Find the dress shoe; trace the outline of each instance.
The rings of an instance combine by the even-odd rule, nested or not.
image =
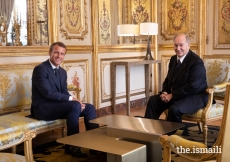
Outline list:
[[[86,158],[87,156],[87,154],[80,149],[82,148],[75,146],[68,146],[68,144],[65,148],[65,153],[71,155],[75,157]]]

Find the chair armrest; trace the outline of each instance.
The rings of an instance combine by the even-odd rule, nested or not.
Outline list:
[[[207,149],[207,146],[204,144],[199,142],[191,141],[185,139],[179,136],[175,135],[167,136],[168,135],[164,135],[160,137],[160,142],[164,149],[163,152],[163,156],[164,162],[171,160],[172,159],[167,157],[171,156],[171,151],[181,156],[191,160],[195,160],[197,161],[203,158],[203,153],[197,153],[201,150],[203,150]]]
[[[76,91],[76,86],[72,85],[68,85],[67,87],[68,91]]]
[[[224,82],[219,84],[214,85],[213,84],[214,92],[224,92],[226,90],[226,86],[228,82]]]

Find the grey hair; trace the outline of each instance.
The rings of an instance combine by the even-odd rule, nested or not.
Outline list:
[[[181,34],[176,34],[173,39],[174,41],[176,37],[180,35],[184,35],[186,39],[186,41],[189,45],[190,43],[190,38],[187,34],[183,33]]]

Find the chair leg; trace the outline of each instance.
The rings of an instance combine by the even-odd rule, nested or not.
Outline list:
[[[203,132],[202,123],[203,122],[197,122],[198,126],[200,132]]]
[[[207,146],[207,136],[208,128],[206,122],[203,122],[203,134],[204,142]]]
[[[18,146],[14,145],[16,146],[12,146],[11,149],[12,153],[15,154],[16,154],[16,147]]]
[[[66,127],[63,126],[61,131],[62,133],[62,137],[66,137],[67,134]]]

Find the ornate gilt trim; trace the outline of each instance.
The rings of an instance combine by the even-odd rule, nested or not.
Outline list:
[[[57,11],[58,9],[56,0],[48,0],[47,3],[47,7],[49,12],[48,13],[48,25],[49,33],[48,31],[49,41],[49,45],[59,40],[58,35],[59,37],[58,32],[58,18],[57,20],[58,15]]]
[[[170,0],[162,0],[162,29],[161,34],[163,39],[167,40],[171,40],[175,34],[183,32],[183,33],[187,33],[190,37],[193,37],[195,35],[195,31],[194,18],[195,20],[194,11],[194,0],[176,0],[178,1]],[[171,10],[169,11],[170,6],[172,6]],[[183,4],[185,3],[186,5]],[[171,24],[170,22],[171,20]]]
[[[68,28],[65,23],[64,15],[66,15],[66,3],[70,2],[66,0],[60,0],[60,33],[62,33],[62,37],[66,37],[64,38],[68,40],[75,39],[84,40],[84,39],[88,33],[88,23],[87,8],[87,4],[86,0],[79,0],[80,6],[77,7],[79,7],[80,17],[80,24],[82,25],[75,30],[71,29],[72,31],[69,31],[71,30],[66,28]],[[77,0],[76,2],[78,2]]]
[[[99,109],[100,105],[99,104],[99,81],[98,68],[99,70],[98,63],[98,29],[98,0],[93,0],[91,3],[91,10],[92,34],[92,42],[93,48],[92,55],[92,59],[93,77],[93,93],[94,99],[93,97],[93,102],[95,106],[95,107]]]
[[[230,31],[228,23],[230,19],[229,18],[228,12],[229,8],[228,3],[230,3],[224,0],[215,0],[214,5],[214,49],[229,49],[230,47],[229,37],[230,35]],[[221,38],[223,39],[222,42],[221,44],[220,40]],[[227,41],[223,41],[225,39],[227,39]],[[221,13],[222,12],[224,13]]]
[[[72,65],[70,64],[79,63],[84,63],[85,65],[86,66],[82,65],[78,65],[80,68],[81,66],[81,68],[85,74],[85,78],[82,79],[84,79],[83,83],[84,81],[85,87],[84,85],[85,93],[84,97],[81,98],[83,98],[83,102],[90,102],[90,95],[89,88],[90,90],[89,86],[90,88],[89,83],[89,65],[88,60],[84,59],[80,60],[69,60],[63,61],[62,66],[63,64],[64,70],[65,68],[68,73],[70,67],[71,69]],[[87,98],[87,100],[84,99]],[[70,77],[69,75],[68,77]],[[71,65],[68,65],[69,64]]]
[[[48,28],[45,27],[48,26],[48,18],[47,5],[46,0],[34,0],[33,7],[32,21],[33,31],[33,39],[35,43],[35,44],[39,44],[41,40],[42,42],[43,43],[48,43]],[[43,23],[39,24],[38,21],[44,21]],[[42,30],[40,29],[41,27],[42,29]],[[42,37],[42,38],[39,37],[43,36]]]

